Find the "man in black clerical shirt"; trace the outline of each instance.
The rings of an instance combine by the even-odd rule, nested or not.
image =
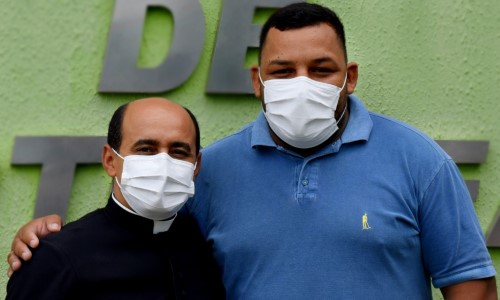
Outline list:
[[[108,175],[113,178],[113,191],[106,205],[63,227],[61,231],[47,236],[33,252],[33,259],[23,263],[23,267],[12,275],[7,286],[7,299],[224,299],[224,292],[219,273],[208,246],[201,235],[195,222],[188,217],[177,213],[194,192],[193,180],[199,170],[201,161],[199,127],[196,120],[190,111],[177,104],[161,98],[149,98],[134,101],[117,109],[110,122],[107,143],[103,148],[102,163]]]

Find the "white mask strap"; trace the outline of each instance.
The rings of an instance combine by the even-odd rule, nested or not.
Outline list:
[[[111,148],[114,153],[123,160],[125,159],[113,148]]]
[[[348,103],[347,105],[347,101],[346,104],[342,113],[340,117],[337,121],[336,123],[338,126],[338,124],[342,119],[347,109]]]
[[[121,185],[118,181],[117,176],[114,176],[115,180],[115,181],[119,187],[121,189],[122,189]]]
[[[347,76],[348,74],[346,69],[346,72],[343,84],[340,90],[342,91],[344,88],[346,84],[347,80]]]
[[[125,159],[113,148],[111,148],[114,153],[123,160]],[[117,176],[114,177],[116,182],[120,189],[122,188],[119,182],[118,181]]]
[[[258,73],[259,79],[262,85],[265,87],[265,85],[261,77],[260,66],[258,66]]]

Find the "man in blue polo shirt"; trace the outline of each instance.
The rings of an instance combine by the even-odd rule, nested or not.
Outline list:
[[[356,63],[348,63],[343,26],[334,12],[320,5],[301,3],[288,6],[275,12],[263,27],[260,42],[259,67],[251,68],[255,95],[262,100],[263,111],[253,123],[203,150],[203,167],[196,180],[196,197],[185,205],[186,211],[195,216],[206,239],[213,243],[214,253],[223,274],[228,299],[432,299],[430,284],[440,289],[446,299],[496,299],[495,272],[469,195],[457,167],[448,155],[429,138],[410,126],[382,115],[368,112],[359,99],[352,95],[357,84],[358,70]],[[22,243],[15,243],[14,250],[19,254],[26,249]],[[34,230],[24,230],[17,237],[32,236]],[[20,263],[12,254],[9,262]]]
[[[431,299],[430,282],[448,298],[458,295],[475,299],[496,298],[495,273],[468,191],[454,162],[434,141],[410,126],[384,116],[368,112],[359,99],[353,95],[358,75],[357,64],[347,62],[344,33],[341,22],[333,12],[318,5],[302,3],[289,6],[277,11],[264,26],[261,34],[259,66],[251,69],[255,95],[262,100],[263,111],[253,123],[203,150],[204,166],[197,180],[197,195],[186,207],[195,216],[206,238],[213,243],[215,256],[223,272],[223,280],[230,299],[400,299]]]

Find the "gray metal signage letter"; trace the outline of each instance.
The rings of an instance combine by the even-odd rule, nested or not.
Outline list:
[[[154,93],[167,91],[177,87],[186,81],[198,64],[203,49],[205,25],[203,12],[198,0],[116,0],[99,90],[99,92],[110,93],[114,92],[121,93]],[[174,19],[174,26],[172,44],[168,55],[161,65],[155,68],[138,68],[137,63],[145,18],[148,7],[161,7],[170,10]]]
[[[489,141],[472,141],[450,140],[435,140],[448,154],[454,160],[456,164],[480,164],[485,162],[488,153],[489,147]],[[470,193],[473,201],[476,201],[478,195],[479,189],[480,180],[466,180],[465,182]]]
[[[221,93],[230,94],[253,93],[249,69],[244,69],[244,64],[248,47],[259,47],[259,37],[261,26],[252,24],[254,13],[256,7],[267,8],[281,7],[292,3],[305,1],[289,0],[224,0],[217,38],[212,60],[212,64],[208,84],[206,90],[207,93]]]
[[[106,142],[106,137],[16,137],[11,165],[42,165],[42,171],[38,190],[34,217],[44,216],[50,214],[58,214],[64,218],[66,214],[71,192],[75,169],[77,164],[95,164],[101,162],[101,158],[102,148]]]
[[[486,242],[488,247],[493,247],[500,248],[500,209],[499,209],[496,214],[495,218],[492,224],[489,228],[486,234]]]

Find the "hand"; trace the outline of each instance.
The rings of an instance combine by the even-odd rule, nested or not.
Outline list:
[[[21,259],[25,261],[29,260],[32,256],[32,254],[29,247],[36,248],[39,244],[39,239],[44,237],[51,233],[60,231],[62,224],[62,220],[60,216],[56,215],[47,216],[35,219],[24,225],[17,233],[11,245],[11,251],[8,255],[7,260],[9,266],[7,275],[10,276],[21,267]]]

